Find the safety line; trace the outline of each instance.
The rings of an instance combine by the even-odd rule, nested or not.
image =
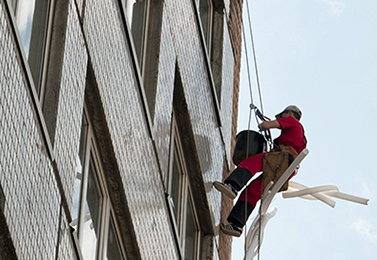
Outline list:
[[[262,114],[264,114],[263,103],[262,99],[260,79],[259,74],[256,56],[256,54],[253,35],[251,27],[251,22],[249,8],[248,4],[248,0],[246,0],[247,11],[249,23],[250,36],[251,38],[253,53],[255,70],[259,95],[259,99]],[[249,60],[248,49],[246,39],[246,35],[243,21],[241,25],[242,27],[242,33],[244,45],[246,62],[247,68],[248,81],[250,96],[251,103],[254,104],[253,97],[251,80],[251,76]],[[247,225],[246,221],[247,213],[247,188],[245,191],[245,234],[245,250],[244,254],[246,258],[247,247],[246,249],[247,231]],[[251,116],[252,110],[250,107],[249,114],[248,130],[247,137],[246,158],[248,158],[249,142],[249,134],[251,126]],[[227,24],[229,24],[227,14],[226,16]],[[224,7],[224,13],[226,14],[226,10]],[[258,248],[260,248],[260,240],[259,242]],[[258,123],[258,119],[256,115],[256,120]],[[260,254],[258,252],[258,260]],[[242,11],[244,9],[240,6]],[[243,12],[242,15],[243,18]]]
[[[242,23],[242,30],[245,53],[245,54],[247,69],[248,78],[249,88],[251,103],[255,103],[253,101],[252,87],[251,82],[251,76],[249,62],[248,55],[248,51],[246,41],[246,36],[245,32],[244,23]],[[246,221],[247,213],[247,187],[245,190],[245,199],[244,204],[245,202],[244,221],[244,255],[246,258],[247,246],[247,242],[246,244],[247,238],[247,225]],[[249,158],[248,157],[249,141],[249,134],[251,126],[251,116],[252,110],[250,107],[249,112],[249,116],[248,129],[246,141],[247,143],[246,148],[245,159]]]
[[[251,80],[250,69],[248,55],[248,51],[246,42],[246,38],[244,26],[244,24],[242,21],[241,25],[242,29],[242,33],[244,45],[246,61],[248,78],[249,88],[250,98],[252,104],[253,102],[253,98]],[[244,236],[245,234],[244,251],[244,255],[246,258],[247,247],[246,249],[247,242],[246,244],[247,236],[247,227],[246,223],[247,209],[247,188],[245,191],[245,229]],[[252,110],[250,107],[249,114],[248,128],[247,137],[247,143],[245,159],[249,158],[248,157],[249,143],[249,134],[251,126],[251,118]],[[224,6],[224,11],[227,23],[228,25],[229,23],[229,19],[228,21],[227,13],[225,8]],[[243,10],[241,2],[239,2],[240,6],[240,9]],[[242,12],[241,17],[243,17],[243,13]],[[241,61],[241,65],[242,67],[242,63]],[[242,61],[242,56],[241,59]]]
[[[254,39],[251,22],[249,5],[248,2],[248,0],[246,0],[246,5],[248,18],[250,35],[251,42],[252,46],[254,61],[255,72],[256,76],[257,84],[259,92],[260,106],[262,114],[264,114],[263,102],[262,101],[261,87],[259,73],[257,61],[256,52],[255,48]],[[246,37],[245,40],[246,42]]]
[[[248,191],[246,187],[245,192],[245,199],[244,204],[245,202],[244,220],[244,229],[245,227],[244,236],[244,255],[246,258],[247,248],[247,209],[248,205],[247,203]],[[248,157],[249,145],[249,135],[251,126],[252,110],[250,107],[249,113],[248,130],[247,134],[247,138],[246,143],[247,141],[245,159],[249,158]]]
[[[249,61],[248,54],[248,50],[246,42],[246,37],[245,32],[244,23],[242,23],[242,32],[244,40],[243,39],[244,44],[245,54],[247,69],[248,78],[249,88],[251,103],[255,103],[253,101],[252,87],[251,82],[251,77]],[[250,111],[251,113],[251,110]]]
[[[248,17],[249,31],[251,42],[253,54],[255,71],[259,95],[259,100],[262,114],[264,114],[263,102],[262,97],[260,80],[255,47],[254,40],[251,23],[250,12],[248,1],[246,0],[247,16]],[[244,23],[242,23],[242,30],[244,41],[245,54],[247,69],[249,85],[249,89],[250,93],[251,103],[254,103],[253,100],[251,80],[251,75],[249,61],[245,30]],[[245,234],[247,233],[247,220],[246,222],[247,214],[247,187],[245,193],[245,216],[244,220],[245,222]],[[251,113],[252,109],[250,108],[249,120],[248,129],[247,140],[246,159],[248,155],[249,137],[251,117]],[[260,259],[261,234],[261,228],[259,228],[258,241],[258,260]],[[247,253],[247,248],[246,244],[247,236],[245,235],[245,244],[244,252],[245,258]],[[262,189],[263,185],[261,187],[261,194],[260,209],[261,209],[263,201]],[[260,222],[259,227],[262,227]],[[261,221],[261,216],[259,220]]]
[[[263,101],[262,102],[261,87],[259,73],[257,61],[255,46],[254,42],[254,38],[251,24],[250,11],[249,7],[248,0],[246,0],[246,5],[248,18],[250,35],[251,42],[252,46],[254,62],[255,71],[257,83],[258,88],[259,92],[260,105],[262,114],[264,114]],[[258,260],[260,260],[261,246],[261,227],[262,215],[260,214],[259,222],[258,243]],[[262,208],[263,202],[263,185],[262,183],[261,188],[260,209]],[[248,251],[245,251],[245,255],[246,253]]]

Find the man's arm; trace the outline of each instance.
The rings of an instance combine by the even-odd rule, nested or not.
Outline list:
[[[281,124],[276,120],[272,120],[274,121],[266,121],[260,124],[259,123],[259,127],[263,132],[263,130],[267,130],[272,128],[276,128],[281,129]]]

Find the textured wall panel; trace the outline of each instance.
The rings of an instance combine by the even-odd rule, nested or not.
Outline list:
[[[101,1],[87,0],[85,12],[84,29],[92,62],[112,139],[114,148],[127,197],[130,211],[132,215],[135,232],[141,255],[143,259],[178,259],[171,227],[166,223],[170,223],[166,205],[164,192],[152,143],[148,131],[130,54],[122,25],[116,1]]]
[[[223,161],[225,149],[221,139],[220,131],[217,125],[210,83],[209,80],[202,43],[199,37],[199,27],[196,21],[194,6],[191,0],[184,0],[182,1],[166,1],[167,8],[170,22],[172,35],[177,54],[177,60],[180,68],[183,86],[193,129],[195,141],[207,194],[214,230],[219,225],[221,200],[220,194],[212,189],[212,181],[221,179],[223,166]]]
[[[83,10],[84,6],[84,4],[86,0],[74,0],[72,1],[76,2],[77,8],[78,8],[79,16],[82,17]]]
[[[153,119],[153,134],[159,156],[162,173],[164,176],[168,171],[168,163],[170,143],[172,112],[174,86],[176,61],[176,54],[171,35],[169,21],[166,17],[166,12],[164,12],[164,18],[162,24],[162,30],[160,54],[159,69],[156,98],[155,111],[155,115]]]
[[[69,209],[72,205],[72,200],[75,177],[76,159],[79,148],[79,143],[83,106],[86,73],[87,65],[87,55],[75,5],[72,0],[70,3],[68,16],[64,57],[60,90],[60,96],[58,108],[56,133],[55,136],[54,149],[57,165],[65,194],[67,198]]]
[[[27,91],[27,85],[15,45],[15,41],[10,29],[5,10],[3,0],[0,5],[0,39],[1,43],[0,54],[0,122],[1,126],[0,137],[0,183],[5,193],[5,208],[4,212],[15,248],[19,259],[54,259],[58,231],[60,198],[54,177],[53,170],[40,135],[31,103]]]
[[[59,241],[59,247],[57,259],[62,260],[71,260],[75,259],[75,250],[73,247],[73,242],[71,236],[71,230],[66,220],[64,212],[64,208],[62,207],[61,209],[62,211],[60,227],[60,231],[59,236],[60,234]]]
[[[222,130],[224,140],[228,166],[230,169],[232,155],[231,150],[232,127],[233,105],[232,101],[233,99],[233,84],[234,80],[233,73],[228,73],[234,70],[234,60],[232,48],[230,40],[228,28],[226,25],[225,16],[224,19],[224,38],[223,54],[223,58],[222,65],[223,63],[222,87],[221,108]]]

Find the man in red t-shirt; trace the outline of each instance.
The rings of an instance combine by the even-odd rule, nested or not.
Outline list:
[[[293,150],[299,154],[306,146],[307,141],[305,136],[303,127],[299,121],[302,115],[301,110],[296,106],[292,105],[287,107],[284,111],[276,115],[276,120],[263,122],[258,126],[262,130],[266,130],[274,128],[281,129],[281,135],[274,141],[278,145],[282,145],[293,148]],[[229,223],[226,225],[221,222],[221,229],[226,234],[239,237],[242,233],[242,229],[255,206],[261,197],[262,189],[262,174],[254,180],[244,189],[229,215],[227,219]],[[215,188],[227,196],[232,199],[236,198],[237,194],[255,174],[263,170],[263,158],[266,153],[261,153],[243,160],[238,166],[238,168],[233,171],[223,183],[215,181],[214,184]],[[245,203],[246,198],[245,194],[247,194],[247,203]]]

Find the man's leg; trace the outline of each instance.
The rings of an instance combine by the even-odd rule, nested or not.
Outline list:
[[[221,228],[225,234],[235,236],[239,236],[242,234],[242,230],[253,210],[255,206],[260,199],[263,191],[262,188],[262,176],[260,176],[250,183],[247,187],[241,194],[237,202],[232,209],[227,219],[229,223],[228,225],[221,224]],[[246,198],[246,193],[247,195],[247,201]]]
[[[242,189],[252,177],[255,174],[263,170],[263,158],[265,155],[265,153],[261,153],[250,157],[241,162],[238,166],[238,168],[233,171],[224,182],[225,183],[229,183],[233,185],[238,191]]]
[[[237,196],[237,194],[247,183],[252,177],[256,173],[262,171],[263,165],[262,161],[265,153],[261,153],[250,157],[241,162],[238,167],[233,171],[223,183],[219,182],[213,182],[216,189],[223,193],[230,198],[233,199]]]

